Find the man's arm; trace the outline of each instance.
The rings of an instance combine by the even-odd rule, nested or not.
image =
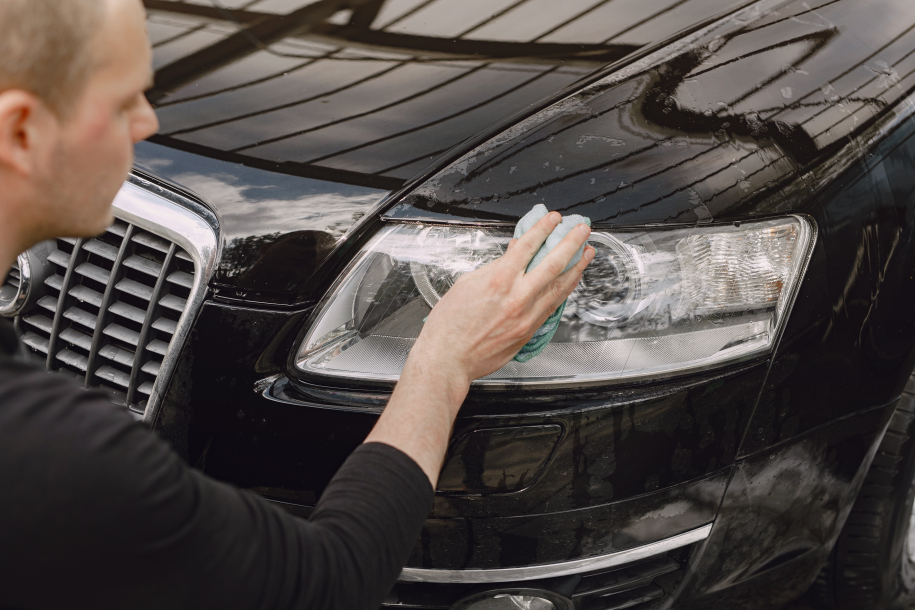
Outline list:
[[[417,538],[432,501],[432,489],[425,474],[409,457],[387,444],[363,444],[344,463],[323,494],[310,520],[299,519],[257,496],[212,479],[186,465],[172,449],[100,393],[83,391],[67,379],[25,365],[0,361],[0,533],[0,609],[133,610],[231,609],[376,610],[396,579]]]

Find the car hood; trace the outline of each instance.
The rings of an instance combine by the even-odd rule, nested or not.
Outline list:
[[[915,86],[915,4],[907,0],[873,0],[868,3],[871,18],[860,19],[861,4],[855,0],[758,0],[611,72],[481,144],[405,195],[387,215],[401,220],[512,224],[538,202],[554,210],[588,216],[597,228],[746,221],[753,218],[806,211],[821,186],[838,177],[831,169],[865,158],[872,141],[864,132],[877,128],[897,105],[914,103],[909,95]]]
[[[146,0],[149,33],[154,47],[155,87],[148,93],[161,123],[160,134],[137,148],[137,166],[195,192],[219,214],[225,248],[213,283],[232,296],[266,302],[287,302],[355,221],[382,198],[467,139],[553,96],[607,65],[740,3],[733,0],[628,1],[476,0],[390,0],[354,1],[260,0],[256,2],[185,2],[174,0]]]

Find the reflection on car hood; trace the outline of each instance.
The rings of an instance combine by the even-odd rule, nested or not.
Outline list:
[[[408,195],[389,215],[395,218],[513,222],[539,202],[554,210],[588,216],[598,225],[629,226],[652,223],[692,223],[715,220],[742,221],[755,214],[787,213],[801,201],[789,200],[780,188],[820,162],[839,154],[857,158],[865,151],[847,145],[854,136],[906,98],[915,85],[915,5],[909,0],[869,0],[867,19],[860,19],[862,4],[855,0],[762,0],[607,76],[517,125],[470,152]],[[808,200],[812,193],[806,188],[797,196]]]
[[[161,123],[160,134],[137,148],[138,166],[198,193],[220,213],[225,249],[214,283],[231,296],[265,302],[284,302],[310,276],[353,222],[381,198],[459,143],[573,84],[594,71],[745,0],[569,0],[363,0],[344,2],[337,0],[195,0],[144,0],[148,13],[147,25],[154,48],[155,87],[149,94]]]
[[[149,30],[154,47],[155,87],[150,94],[161,122],[160,143],[310,177],[391,189],[412,176],[440,153],[476,133],[550,95],[599,68],[736,4],[734,0],[665,0],[661,2],[589,0],[469,0],[383,0],[344,2],[337,0],[262,0],[254,2],[182,2],[175,0],[146,0]],[[242,6],[233,10],[218,8],[224,4]]]

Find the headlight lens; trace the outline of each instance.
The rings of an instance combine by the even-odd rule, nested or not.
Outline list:
[[[785,321],[786,311],[803,273],[814,227],[803,217],[790,217],[735,225],[647,231],[593,232],[590,241],[597,254],[568,303],[555,336],[542,354],[525,363],[513,361],[474,384],[485,386],[573,383],[636,379],[705,368],[769,352]],[[426,316],[459,276],[500,257],[512,234],[502,229],[398,224],[385,227],[359,254],[319,306],[318,313],[297,354],[296,366],[308,374],[356,380],[396,381]]]

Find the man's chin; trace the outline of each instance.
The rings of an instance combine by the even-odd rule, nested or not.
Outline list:
[[[81,237],[94,237],[103,233],[115,222],[115,218],[110,208],[108,212],[92,229],[92,232]]]
[[[104,233],[114,222],[115,218],[110,208],[107,213],[91,220],[85,218],[81,219],[66,226],[61,233],[53,237],[88,238],[95,237]]]

